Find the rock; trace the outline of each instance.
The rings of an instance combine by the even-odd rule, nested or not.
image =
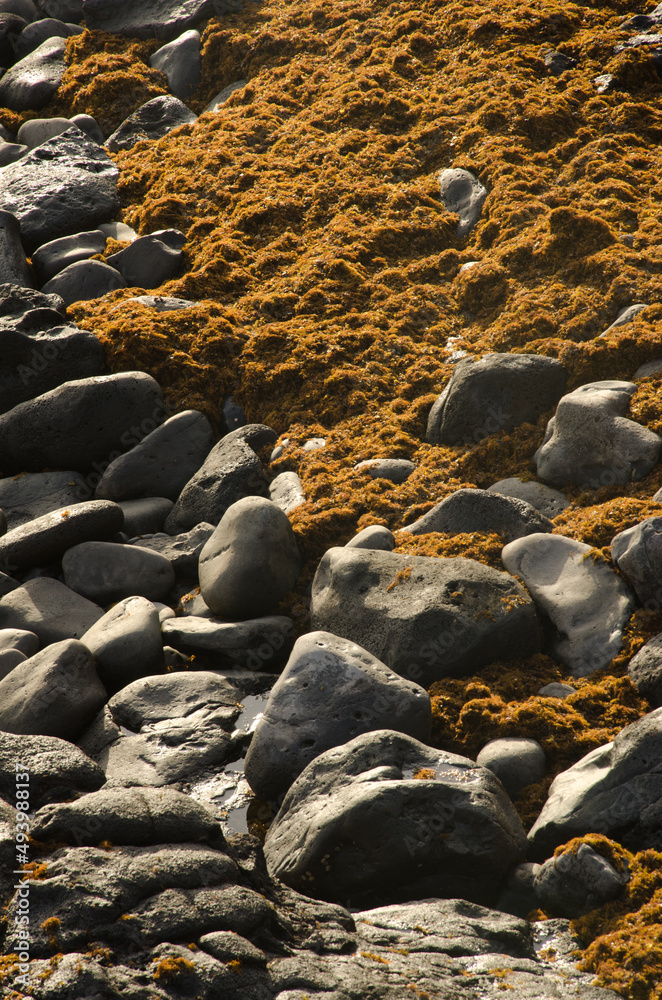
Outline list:
[[[65,38],[81,33],[83,29],[77,25],[53,18],[40,18],[25,27],[16,40],[15,45],[16,58],[21,59],[34,51],[44,42],[51,38]]]
[[[624,416],[628,408],[630,397],[637,389],[634,383],[611,380],[586,384],[566,395],[559,401],[555,416],[549,421],[543,442],[534,455],[538,477],[554,485],[561,486],[566,483],[597,489],[601,486],[623,484],[642,478],[651,470],[658,460],[662,443],[660,436]]]
[[[164,423],[140,439],[133,439],[129,443],[133,445],[131,450],[113,460],[107,467],[96,489],[96,497],[122,501],[158,495],[175,501],[186,484],[202,465],[213,444],[213,431],[209,422],[203,414],[195,410],[187,410],[168,418]]]
[[[17,649],[7,649],[0,651],[0,679],[5,677],[20,663],[27,661],[28,657]]]
[[[535,877],[534,888],[543,909],[556,916],[574,918],[584,915],[619,896],[628,880],[628,875],[619,873],[610,862],[599,854],[588,844],[583,843],[575,850],[569,849],[545,861]]]
[[[61,472],[27,473],[19,477],[0,479],[0,507],[6,516],[9,529],[11,530],[55,510],[77,504],[91,493],[84,479],[80,474],[70,471]]]
[[[476,763],[491,770],[499,779],[512,799],[515,799],[522,789],[531,784],[537,783],[544,778],[546,770],[546,758],[541,746],[536,740],[517,737],[495,739],[489,742],[482,748],[476,759]]]
[[[662,517],[651,517],[616,535],[611,541],[611,555],[614,563],[631,584],[641,604],[648,610],[657,611],[662,605],[662,569],[660,559],[662,555]]]
[[[240,79],[230,84],[221,90],[204,109],[204,113],[214,113],[221,107],[236,90],[243,89],[246,85],[248,81],[244,79]]]
[[[133,228],[121,222],[112,222],[108,223],[103,223],[98,226],[99,230],[105,235],[107,239],[114,239],[120,242],[126,241],[131,242],[137,238],[137,234]]]
[[[94,142],[101,146],[105,143],[105,138],[104,134],[96,120],[91,115],[85,114],[78,114],[71,117],[71,123],[75,125],[89,137]]]
[[[646,303],[636,303],[621,310],[616,319],[603,333],[598,336],[605,337],[607,333],[622,326],[632,323],[638,314],[648,307]]]
[[[14,50],[14,40],[22,31],[27,25],[26,19],[14,12],[0,10],[0,61],[3,67],[10,67],[16,60],[16,56]]]
[[[628,671],[630,678],[641,695],[649,700],[654,707],[662,706],[662,632],[649,640],[629,662]]]
[[[161,530],[165,520],[174,506],[171,500],[161,497],[151,497],[124,501],[119,504],[124,514],[124,532],[131,538],[145,534],[150,534]]]
[[[381,478],[389,480],[397,484],[401,483],[407,480],[416,467],[414,463],[405,459],[369,459],[360,462],[354,466],[355,470],[363,470],[373,478]]]
[[[577,60],[563,53],[554,50],[546,52],[543,61],[550,74],[558,77],[563,73],[576,67],[577,65]]]
[[[459,216],[457,235],[460,239],[467,236],[475,226],[480,218],[487,193],[486,189],[475,175],[464,169],[454,168],[440,171],[438,175],[442,203],[447,210]]]
[[[541,513],[544,517],[553,519],[571,504],[564,494],[534,480],[523,480],[517,477],[500,480],[487,488],[487,492],[499,494],[503,496],[511,497],[525,501]]]
[[[399,677],[370,653],[353,643],[326,632],[310,632],[297,640],[286,666],[272,690],[263,713],[257,724],[245,760],[245,775],[251,787],[262,800],[275,800],[289,788],[309,762],[325,751],[345,743],[360,734],[382,729],[391,729],[425,742],[430,737],[431,709],[429,695],[419,685]]]
[[[0,210],[0,273],[4,282],[28,288],[34,288],[35,283],[20,238],[20,227],[17,218],[9,212]]]
[[[117,214],[121,205],[117,189],[118,169],[104,151],[74,125],[68,131],[49,140],[30,152],[17,163],[5,167],[0,173],[0,206],[16,215],[20,224],[23,244],[28,253],[52,240],[94,227]]]
[[[185,32],[153,53],[149,60],[149,65],[162,72],[166,77],[170,91],[181,100],[185,101],[192,98],[200,83],[202,66],[200,52],[200,33],[194,30],[190,30]]]
[[[150,537],[140,538],[137,542],[131,541],[130,544],[138,544],[142,547],[159,553],[169,560],[177,578],[197,579],[199,556],[204,546],[214,531],[214,526],[203,522],[189,532],[173,536],[162,534],[157,534]]]
[[[109,693],[113,694],[139,678],[160,673],[164,668],[164,656],[159,613],[152,603],[142,597],[129,597],[118,602],[81,637],[81,641],[92,653],[100,679]]]
[[[139,546],[90,541],[75,545],[64,554],[62,565],[65,582],[72,590],[101,605],[105,605],[129,596],[141,596],[151,600],[160,600],[166,596],[175,582],[174,572],[168,560],[160,554]]]
[[[426,687],[442,677],[470,675],[492,661],[526,658],[539,650],[540,639],[533,603],[520,584],[511,577],[475,561],[459,558],[433,558],[346,547],[329,549],[320,562],[312,585],[311,628],[328,631],[359,644],[401,675]]]
[[[228,433],[212,448],[203,464],[185,486],[176,502],[175,508],[165,523],[165,530],[172,534],[188,530],[203,521],[217,525],[230,506],[239,500],[251,496],[266,496],[268,492],[267,480],[260,460],[255,451],[275,440],[275,432],[265,425],[251,424]]]
[[[102,261],[94,260],[81,260],[67,266],[43,286],[42,290],[46,293],[54,293],[60,295],[67,306],[79,301],[99,298],[112,291],[126,287],[126,283],[120,274],[112,267]]]
[[[633,376],[633,380],[649,377],[658,377],[662,372],[662,359],[658,358],[645,363],[638,367]]]
[[[557,776],[550,788],[548,798],[529,835],[530,856],[541,860],[550,856],[558,845],[589,833],[599,833],[616,840],[628,849],[636,851],[649,848],[660,850],[662,846],[659,814],[662,797],[662,708],[659,708],[621,730],[612,742],[593,750],[574,765]]]
[[[59,88],[65,69],[65,43],[61,38],[51,37],[17,62],[6,72],[0,81],[0,103],[13,111],[20,112],[43,108]]]
[[[378,525],[370,525],[360,531],[351,539],[347,542],[345,547],[352,548],[356,548],[377,549],[385,551],[391,551],[395,548],[396,540],[394,534],[389,529],[384,526]]]
[[[107,140],[106,145],[111,152],[117,152],[123,149],[130,149],[139,141],[160,139],[179,126],[195,122],[197,117],[182,101],[171,95],[162,95],[147,102],[125,120]]]
[[[32,263],[42,284],[47,282],[70,265],[87,259],[104,251],[106,243],[106,237],[100,230],[97,229],[54,240],[39,247],[32,255]]]
[[[113,308],[113,310],[131,303],[139,303],[149,308],[154,308],[159,312],[176,311],[187,308],[191,308],[197,304],[193,301],[167,296],[141,295],[135,297],[124,299]]]
[[[158,287],[178,274],[183,260],[181,249],[173,249],[152,233],[137,239],[124,249],[107,257],[107,264],[118,271],[128,286],[136,286],[149,289]]]
[[[68,130],[72,124],[69,119],[60,117],[52,118],[37,118],[24,122],[18,130],[16,138],[18,143],[25,144],[29,150],[34,149],[46,141]]]
[[[539,355],[505,354],[487,354],[481,360],[463,359],[458,362],[446,387],[433,405],[428,418],[426,440],[431,444],[473,446],[493,433],[510,431],[524,422],[535,423],[539,417],[557,403],[565,389],[566,379],[565,368],[558,360]]]
[[[140,38],[158,38],[168,40],[175,38],[179,33],[220,12],[216,10],[216,5],[209,0],[143,0],[138,6],[131,0],[84,0],[83,6],[87,28],[91,30],[108,31]],[[225,4],[226,9],[232,9],[232,4]]]
[[[568,684],[557,682],[552,682],[539,689],[538,694],[543,697],[550,697],[564,699],[573,694],[577,693],[577,689]]]
[[[497,909],[525,919],[531,911],[538,909],[540,902],[534,888],[535,879],[541,867],[539,864],[525,862],[514,867],[509,873],[502,886],[496,905]]]
[[[3,0],[0,4],[0,10],[13,14],[22,18],[27,22],[35,21],[39,16],[39,12],[32,0]]]
[[[273,479],[269,487],[269,495],[272,502],[287,514],[292,510],[301,505],[306,500],[300,478],[295,472],[289,471],[281,473]]]
[[[358,737],[315,758],[290,788],[266,836],[265,854],[271,874],[297,890],[319,898],[340,902],[351,898],[353,905],[364,905],[364,901],[391,902],[436,896],[484,902],[494,898],[502,875],[525,856],[525,836],[520,821],[503,788],[491,773],[463,757],[434,750],[407,736],[382,729]]]
[[[289,520],[282,510],[270,501],[259,497],[245,497],[229,507],[201,552],[199,563],[200,590],[206,603],[213,613],[228,621],[244,620],[270,614],[293,586],[301,569],[302,561]]]
[[[294,628],[292,620],[283,616],[264,617],[235,623],[217,621],[191,615],[187,617],[175,617],[163,622],[161,627],[163,639],[168,645],[181,652],[212,659],[216,669],[274,670],[284,663],[292,647]]]
[[[593,78],[594,85],[598,94],[607,93],[615,89],[616,89],[618,82],[616,78],[613,74],[601,74]]]
[[[0,683],[0,729],[18,734],[52,736],[74,742],[105,702],[108,694],[99,679],[90,653],[82,643],[74,639],[68,639],[48,646],[23,663],[16,666]]]
[[[40,0],[40,10],[49,17],[54,18],[59,18],[68,23],[74,23],[78,24],[83,18],[83,9],[84,5],[83,0]]]
[[[16,628],[33,632],[43,646],[70,638],[79,639],[103,614],[102,609],[74,592],[59,581],[45,577],[37,577],[16,588],[0,600],[0,628]]]
[[[29,775],[31,808],[38,808],[42,802],[72,797],[74,792],[92,792],[104,785],[105,777],[101,768],[72,743],[54,737],[0,732],[0,796],[14,799],[16,787],[16,761],[23,763]]]
[[[315,437],[310,439],[305,442],[302,448],[303,451],[306,452],[317,450],[324,448],[326,444],[326,439],[321,437]]]
[[[413,523],[400,529],[416,535],[432,532],[441,532],[451,534],[479,532],[500,534],[507,542],[534,533],[551,532],[553,527],[551,522],[526,501],[503,496],[484,490],[465,488],[454,492]]]
[[[112,538],[122,527],[124,519],[121,507],[108,501],[89,501],[51,512],[13,529],[0,538],[0,567],[7,573],[23,572],[35,566],[45,566],[60,559],[66,550],[79,542]]]
[[[5,167],[22,159],[28,151],[28,147],[20,144],[0,140],[0,167]]]
[[[16,407],[0,416],[0,465],[6,473],[40,470],[44,468],[70,468],[87,472],[91,467],[103,469],[125,449],[132,435],[145,423],[158,423],[166,416],[162,393],[156,381],[144,372],[123,372],[118,374],[73,380]]]
[[[261,949],[257,948],[249,941],[235,932],[217,931],[202,935],[200,939],[200,947],[217,959],[225,963],[237,961],[241,964],[267,966],[267,956]]]
[[[19,650],[24,654],[26,658],[33,656],[39,649],[39,641],[34,633],[20,629],[10,628],[0,629],[0,651],[15,650]]]

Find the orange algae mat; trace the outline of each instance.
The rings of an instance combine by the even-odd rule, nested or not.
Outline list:
[[[294,468],[302,478],[307,502],[289,515],[307,562],[298,589],[280,608],[307,628],[307,587],[322,552],[371,522],[401,528],[460,486],[486,487],[505,476],[536,474],[532,461],[550,415],[469,448],[432,447],[423,442],[427,412],[452,371],[453,351],[478,357],[489,351],[536,352],[562,359],[570,387],[602,378],[631,379],[640,364],[662,356],[661,83],[646,47],[614,55],[614,47],[632,35],[619,27],[627,16],[646,11],[629,3],[405,2],[267,0],[204,27],[203,80],[191,106],[198,114],[227,83],[249,80],[218,112],[117,156],[124,220],[143,233],[173,225],[187,234],[185,274],[157,291],[196,300],[195,308],[164,315],[123,300],[139,293],[134,288],[72,307],[74,319],[103,338],[111,370],[144,369],[157,377],[173,407],[196,406],[218,421],[224,396],[233,393],[251,421],[267,422],[290,442],[273,473]],[[534,820],[553,776],[649,710],[626,676],[629,658],[662,627],[662,614],[640,611],[631,619],[622,653],[608,669],[574,683],[578,693],[563,702],[538,696],[541,685],[568,677],[548,656],[488,667],[475,677],[439,682],[432,687],[436,744],[473,756],[487,739],[502,735],[535,735],[549,756],[546,782],[526,790],[517,804],[526,824]],[[146,60],[159,45],[88,32],[69,41],[67,76],[46,114],[93,113],[108,133],[143,102],[168,88]],[[643,876],[625,916],[614,908],[582,929],[589,967],[626,998],[659,998],[662,939],[651,932],[654,896]],[[555,530],[593,545],[606,557],[614,533],[662,511],[651,498],[662,484],[662,465],[642,481],[623,487],[568,493],[573,505],[555,520]],[[447,166],[473,170],[489,191],[480,222],[466,241],[456,238],[457,219],[441,205],[436,173]],[[467,556],[501,567],[498,535],[402,535],[399,552]],[[632,418],[662,433],[662,379],[642,379],[629,407]],[[418,466],[404,484],[371,479],[355,463],[373,457],[405,457]],[[624,307],[641,301],[649,306],[633,323],[596,340]],[[551,48],[575,59],[576,67],[555,78],[543,62]],[[613,73],[618,88],[599,95],[593,78]],[[305,453],[300,446],[313,435],[326,438],[324,449]]]

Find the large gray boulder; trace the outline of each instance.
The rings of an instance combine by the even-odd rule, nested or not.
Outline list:
[[[449,382],[432,407],[427,423],[426,440],[432,444],[455,445],[475,445],[489,435],[499,432],[507,432],[524,422],[534,423],[540,416],[556,404],[565,390],[566,378],[564,366],[558,360],[539,355],[507,354],[488,354],[479,360],[463,359],[455,367]]]
[[[576,850],[568,849],[546,861],[535,876],[534,889],[543,909],[556,916],[575,918],[587,913],[618,897],[627,883],[628,875],[624,872],[618,872],[610,862],[595,851],[589,844],[583,843]]]
[[[76,793],[96,791],[105,783],[105,776],[101,768],[75,745],[62,739],[48,736],[16,734],[0,730],[0,797],[15,800],[16,784],[16,761],[25,765],[29,778],[31,808],[38,808],[41,802],[48,800],[70,799]]]
[[[343,903],[351,899],[355,905],[436,897],[459,897],[477,902],[490,902],[504,873],[524,858],[526,841],[522,825],[501,783],[489,772],[466,758],[436,750],[402,734],[383,730],[359,736],[342,747],[332,748],[312,761],[291,787],[266,837],[265,854],[270,872],[290,886],[315,897]]]
[[[629,581],[634,589],[641,604],[649,610],[658,611],[662,605],[662,517],[651,517],[628,529],[617,534],[612,540],[610,549],[613,561],[620,571]]]
[[[41,43],[38,47],[18,61],[5,73],[0,81],[0,104],[14,111],[20,112],[39,109],[45,106],[57,90],[61,82],[65,69],[65,39],[58,37],[52,37]]]
[[[104,614],[100,607],[76,593],[60,581],[47,577],[36,577],[6,594],[0,601],[0,628],[15,628],[33,632],[43,646],[69,638],[80,638]]]
[[[195,122],[198,118],[182,101],[171,95],[163,95],[151,99],[140,107],[122,123],[106,141],[107,148],[112,152],[130,149],[139,141],[160,139],[179,126]]]
[[[93,655],[99,676],[107,691],[112,694],[141,677],[157,674],[164,669],[163,641],[158,610],[151,602],[141,596],[133,596],[120,601],[115,605],[81,637],[81,641]]]
[[[151,601],[159,601],[165,598],[175,583],[175,574],[168,560],[159,553],[133,545],[91,541],[78,544],[67,550],[62,559],[62,566],[65,582],[73,591],[103,606],[130,596],[140,596]]]
[[[90,496],[91,492],[83,476],[72,470],[59,472],[27,473],[20,476],[0,479],[0,508],[6,516],[8,528],[10,530],[37,519],[53,511],[75,505]]]
[[[326,632],[309,632],[297,640],[285,668],[270,693],[268,701],[255,729],[245,762],[245,773],[250,785],[260,798],[273,801],[292,784],[309,762],[327,750],[345,743],[361,733],[382,729],[391,729],[424,741],[430,736],[431,709],[429,695],[419,685],[398,676],[371,654],[354,643]]]
[[[416,535],[431,532],[439,532],[451,534],[479,532],[500,534],[507,542],[533,533],[552,532],[553,524],[529,503],[523,500],[504,496],[481,489],[463,488],[451,494],[414,522],[400,529]]]
[[[623,729],[612,742],[595,749],[570,768],[558,775],[552,784],[547,801],[529,834],[530,856],[541,860],[550,856],[556,847],[575,837],[591,833],[603,834],[636,851],[648,848],[662,850],[662,707]]]
[[[86,27],[91,30],[108,31],[140,38],[157,38],[168,40],[175,38],[178,34],[219,13],[222,6],[221,0],[143,0],[138,4],[130,0],[84,0],[83,7]],[[225,10],[238,9],[238,4],[226,3]]]
[[[540,639],[534,604],[522,586],[509,575],[469,559],[419,557],[378,550],[341,547],[329,549],[320,562],[313,582],[311,604],[311,627],[342,636],[365,648],[397,673],[426,687],[442,677],[470,675],[494,660],[524,658],[540,650]]]
[[[634,596],[627,585],[611,568],[590,546],[565,536],[548,534],[533,534],[510,543],[502,550],[502,560],[506,569],[523,580],[543,619],[549,623],[547,642],[552,655],[570,668],[574,676],[583,677],[608,665],[621,649],[624,628],[635,607]]]

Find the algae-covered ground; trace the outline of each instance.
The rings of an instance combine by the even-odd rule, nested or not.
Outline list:
[[[460,351],[476,358],[489,351],[536,352],[562,359],[570,388],[599,378],[631,379],[640,364],[662,356],[662,85],[648,44],[614,53],[634,32],[620,26],[640,10],[624,0],[586,4],[505,0],[342,0],[265,0],[203,27],[203,78],[190,107],[199,113],[227,83],[248,80],[217,113],[206,113],[162,139],[117,154],[124,220],[142,233],[174,225],[187,235],[185,272],[158,291],[196,300],[194,308],[164,314],[124,300],[137,294],[133,288],[70,308],[74,319],[103,338],[111,370],[143,369],[157,377],[173,407],[200,407],[219,425],[223,399],[232,393],[250,420],[271,424],[288,444],[272,471],[297,470],[308,500],[290,516],[307,563],[299,584],[281,608],[307,628],[307,588],[321,553],[373,522],[401,528],[460,486],[486,487],[502,477],[535,475],[532,459],[550,415],[469,447],[436,447],[423,442],[427,414]],[[541,685],[568,677],[548,656],[487,667],[474,677],[439,682],[433,686],[434,738],[440,747],[473,755],[487,739],[502,735],[535,736],[548,755],[548,776],[516,803],[526,823],[532,823],[554,775],[651,709],[626,677],[629,658],[662,627],[660,612],[639,610],[628,627],[624,649],[610,667],[575,683],[578,693],[563,701],[538,696]],[[627,898],[579,921],[585,962],[603,983],[636,1000],[661,997],[660,856],[649,850],[633,859]],[[165,78],[146,62],[160,43],[87,32],[68,42],[64,83],[43,115],[91,113],[108,135],[138,105],[167,90]],[[588,542],[607,557],[613,534],[662,510],[651,498],[662,485],[661,464],[647,478],[627,486],[567,492],[572,505],[555,520],[555,531]],[[472,170],[489,191],[480,223],[464,241],[456,236],[457,219],[441,205],[437,173],[448,166]],[[431,555],[465,555],[500,567],[501,539],[493,535],[402,535],[398,551]],[[640,379],[629,416],[655,431],[662,432],[662,378]],[[371,478],[355,464],[373,457],[411,458],[417,470],[401,485]],[[575,66],[555,77],[544,63],[551,49],[573,58]],[[633,322],[598,336],[632,303],[648,304]],[[315,435],[327,439],[323,450],[303,451],[303,443]],[[595,77],[612,73],[612,88],[600,94]],[[16,128],[20,116],[5,112],[4,123]]]

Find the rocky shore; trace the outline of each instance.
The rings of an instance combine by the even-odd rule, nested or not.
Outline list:
[[[0,0],[0,491],[0,988],[12,1000],[240,1000],[359,1000],[528,998],[662,1000],[662,225],[659,212],[662,69],[662,8],[482,0],[310,3],[293,0]]]

